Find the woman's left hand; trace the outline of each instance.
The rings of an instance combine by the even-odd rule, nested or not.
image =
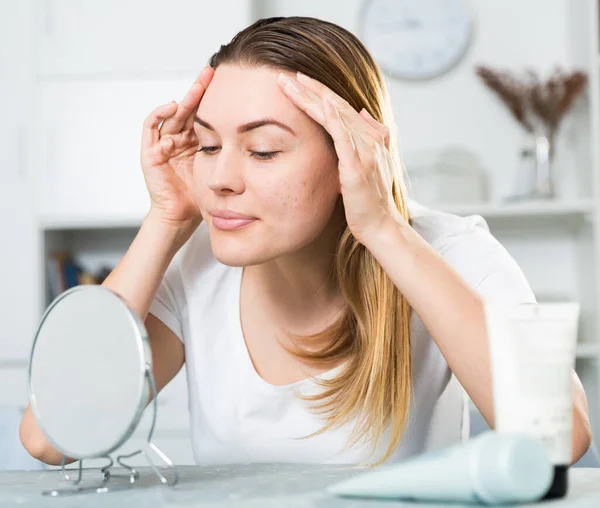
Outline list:
[[[377,121],[364,109],[359,113],[347,102],[321,83],[300,73],[295,80],[282,72],[279,76],[279,83],[283,91],[297,106],[325,128],[333,139],[338,157],[341,189],[348,227],[356,239],[364,245],[390,219],[403,220],[395,205],[392,195],[392,159],[389,152],[389,129]]]

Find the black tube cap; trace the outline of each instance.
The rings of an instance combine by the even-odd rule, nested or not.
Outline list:
[[[568,487],[568,465],[555,465],[554,470],[554,475],[552,484],[543,499],[550,499],[561,498],[567,495]]]

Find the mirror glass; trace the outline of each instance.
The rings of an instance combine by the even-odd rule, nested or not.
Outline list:
[[[151,356],[146,331],[140,319],[117,294],[103,286],[76,286],[56,298],[46,311],[38,328],[31,353],[29,371],[29,393],[33,412],[42,431],[53,446],[69,457],[78,459],[105,456],[121,446],[131,435],[138,423],[148,400],[150,390],[145,368],[151,365]]]

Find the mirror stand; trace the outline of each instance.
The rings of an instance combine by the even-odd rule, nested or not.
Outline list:
[[[80,459],[77,479],[72,478],[65,467],[67,457],[63,456],[61,470],[65,479],[75,486],[44,491],[42,495],[54,497],[94,492],[98,494],[131,488],[139,477],[139,473],[134,467],[127,464],[123,460],[142,454],[162,484],[172,486],[178,483],[179,478],[176,468],[171,460],[152,440],[153,433],[155,427],[158,407],[156,386],[150,365],[146,364],[145,373],[153,398],[153,413],[151,426],[148,436],[146,447],[126,455],[119,455],[116,460],[120,466],[128,470],[130,474],[114,474],[109,470],[114,464],[113,459],[108,455],[94,458],[106,458],[109,463],[101,468],[101,482],[91,485],[81,486],[83,463],[85,457]],[[148,453],[148,449],[152,450],[159,456],[171,473],[171,481],[167,478],[155,464]],[[111,477],[122,477],[129,476],[129,485],[108,486]]]

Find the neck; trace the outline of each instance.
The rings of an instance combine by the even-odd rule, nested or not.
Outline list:
[[[332,309],[339,310],[344,304],[335,272],[334,261],[342,218],[336,212],[323,233],[310,244],[297,251],[259,265],[245,267],[245,277],[249,276],[253,279],[266,303],[280,321],[292,330],[298,331],[312,328],[311,323],[315,324],[332,315]]]

